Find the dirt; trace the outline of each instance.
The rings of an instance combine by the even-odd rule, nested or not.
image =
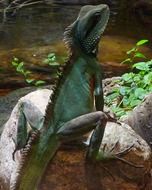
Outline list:
[[[152,178],[149,172],[151,166],[151,162],[142,163],[139,157],[133,156],[133,153],[130,153],[124,158],[138,165],[144,164],[144,168],[135,168],[123,163],[119,161],[110,161],[103,163],[96,163],[86,162],[85,156],[86,150],[73,148],[65,150],[61,149],[57,154],[53,161],[49,165],[40,185],[38,190],[80,190],[119,190],[117,189],[126,190],[150,190],[152,187]]]

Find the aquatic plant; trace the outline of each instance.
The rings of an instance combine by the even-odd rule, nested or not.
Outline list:
[[[28,83],[28,85],[40,86],[45,84],[46,82],[43,80],[39,80],[35,79],[31,76],[32,72],[31,71],[26,69],[25,64],[25,63],[18,58],[14,57],[11,63],[13,67],[15,67],[16,72],[23,76],[23,79],[24,77],[26,83]],[[55,67],[59,68],[60,64],[62,67],[66,61],[67,57],[66,56],[62,56],[55,54],[57,53],[52,52],[50,53],[49,53],[45,59],[44,58],[43,64],[49,65],[51,67]],[[58,77],[59,73],[60,75],[59,70],[56,74],[55,72],[55,77]]]
[[[48,65],[51,66],[61,66],[59,65],[64,64],[67,58],[68,57],[62,56],[60,56],[53,52],[51,52],[51,54],[50,52],[44,60],[43,63]]]
[[[32,72],[28,70],[25,68],[25,64],[24,62],[19,60],[18,58],[14,57],[11,63],[13,67],[15,67],[17,73],[21,74],[24,78],[26,83],[31,84],[29,85],[40,86],[45,84],[45,81],[41,80],[38,80],[31,77]]]

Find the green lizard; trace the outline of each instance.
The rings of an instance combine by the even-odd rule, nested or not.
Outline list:
[[[76,21],[67,28],[64,35],[64,39],[70,50],[70,57],[65,67],[63,72],[59,78],[51,96],[45,112],[45,118],[43,115],[37,108],[28,101],[20,104],[19,111],[18,122],[16,122],[15,127],[17,131],[17,138],[12,140],[17,144],[12,153],[14,167],[13,170],[16,170],[17,175],[14,177],[10,176],[10,180],[5,178],[0,170],[0,174],[9,185],[11,190],[32,190],[37,189],[37,186],[46,167],[55,154],[62,142],[64,142],[76,139],[88,132],[94,129],[91,139],[87,154],[87,159],[96,159],[100,153],[99,150],[102,140],[107,120],[107,116],[103,111],[104,102],[103,97],[102,82],[102,73],[100,65],[97,60],[96,56],[98,48],[98,43],[106,27],[109,17],[109,10],[108,5],[103,5],[92,6],[90,5],[82,7],[80,12]],[[17,150],[21,150],[21,158],[18,165],[16,163],[16,154]],[[27,121],[30,125],[33,131],[29,132],[27,126]]]

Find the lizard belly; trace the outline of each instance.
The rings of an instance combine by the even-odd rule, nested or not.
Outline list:
[[[55,113],[55,120],[59,122],[64,123],[74,118],[79,116],[93,111],[94,103],[94,99],[92,91],[93,90],[91,85],[90,84],[91,76],[87,73],[82,73],[83,71],[83,69],[81,69],[81,73],[79,70],[72,72],[71,73],[70,78],[65,81],[63,86],[61,90],[60,88],[60,94],[57,101],[56,100]]]

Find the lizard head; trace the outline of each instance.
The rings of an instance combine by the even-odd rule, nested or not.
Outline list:
[[[108,21],[110,12],[108,6],[104,4],[103,4],[95,6],[89,5],[82,7],[79,14],[77,19],[73,24],[68,27],[65,33],[65,40],[70,46],[71,47],[78,47],[86,54],[96,54],[98,46],[98,43],[104,31]]]

